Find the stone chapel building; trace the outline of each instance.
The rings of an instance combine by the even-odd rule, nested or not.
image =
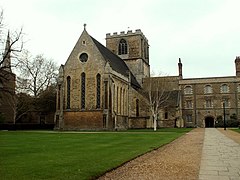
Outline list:
[[[57,94],[57,101],[55,117],[56,129],[70,130],[93,129],[106,129],[153,128],[153,121],[149,109],[148,100],[145,90],[148,86],[147,81],[150,78],[154,80],[165,79],[168,83],[171,94],[165,103],[158,118],[158,127],[203,127],[214,126],[218,117],[223,115],[223,111],[222,102],[225,101],[228,115],[234,114],[239,117],[240,83],[240,58],[236,57],[236,76],[230,77],[203,78],[183,79],[182,70],[182,63],[180,59],[178,64],[179,72],[178,76],[158,77],[150,77],[149,52],[149,47],[148,40],[140,30],[123,32],[120,33],[106,34],[106,47],[87,33],[85,24],[84,29],[68,58],[65,64],[61,66],[59,70]]]

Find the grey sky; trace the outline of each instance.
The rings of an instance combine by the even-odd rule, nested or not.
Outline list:
[[[106,33],[110,33],[130,30],[141,29],[149,41],[150,47],[150,61],[151,69],[156,72],[163,72],[170,75],[177,75],[177,65],[179,56],[182,60],[183,64],[183,77],[202,77],[235,75],[234,61],[236,56],[240,56],[240,15],[239,11],[240,5],[240,0],[203,0],[199,1],[191,0],[125,0],[118,1],[112,0],[8,0],[4,0],[0,5],[3,8],[5,21],[9,28],[18,28],[23,26],[27,42],[24,46],[35,55],[42,52],[47,58],[52,58],[60,64],[65,62],[80,35],[83,30],[83,24],[86,23],[88,33],[103,44],[105,45],[105,39]]]

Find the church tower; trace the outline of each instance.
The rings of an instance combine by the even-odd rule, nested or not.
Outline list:
[[[126,33],[123,31],[119,34],[115,32],[111,35],[110,33],[106,34],[106,47],[112,51],[114,53],[124,60],[128,67],[136,78],[139,84],[142,85],[142,79],[150,76],[149,54],[149,46],[147,38],[146,38],[139,28],[134,33],[130,30]]]
[[[5,71],[7,71],[11,73],[12,72],[11,68],[11,64],[10,49],[10,36],[8,31],[8,33],[6,42],[4,56],[3,60],[2,67]]]

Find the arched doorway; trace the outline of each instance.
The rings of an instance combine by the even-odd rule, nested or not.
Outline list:
[[[209,128],[214,127],[214,118],[210,116],[209,116],[205,118],[205,128]]]

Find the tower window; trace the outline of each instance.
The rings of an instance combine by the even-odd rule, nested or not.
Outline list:
[[[97,77],[97,87],[96,91],[97,95],[96,102],[96,108],[100,108],[100,100],[101,88],[100,90],[101,82],[101,75],[99,74],[98,73],[96,79]]]
[[[86,76],[84,72],[81,74],[81,109],[85,109],[85,80]]]
[[[121,39],[119,43],[118,52],[119,55],[126,54],[128,53],[128,49],[126,40],[122,39]]]
[[[71,82],[71,78],[69,75],[67,78],[67,109],[70,109],[70,92],[71,84],[70,86]]]

